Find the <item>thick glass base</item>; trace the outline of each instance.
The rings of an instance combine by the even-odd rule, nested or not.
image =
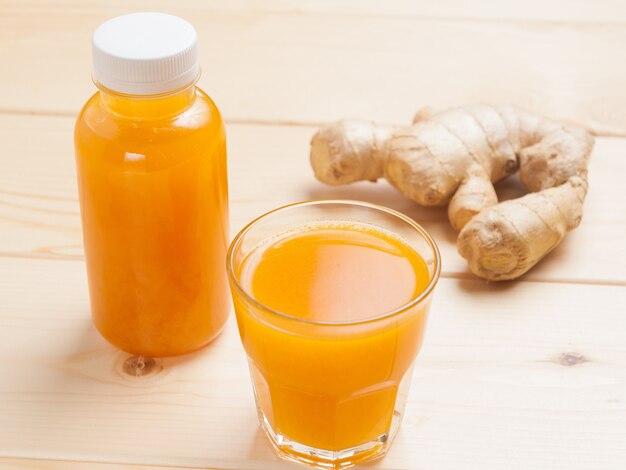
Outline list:
[[[301,463],[322,469],[343,469],[384,456],[399,427],[401,419],[401,414],[395,410],[389,432],[382,435],[372,441],[351,448],[333,451],[311,447],[294,441],[274,431],[264,414],[259,409],[259,417],[262,429],[268,437],[278,456],[285,460]]]
[[[260,400],[259,392],[264,388],[259,374],[254,374],[254,368],[251,363],[252,373],[257,410],[261,427],[268,437],[278,456],[285,460],[301,463],[321,469],[344,469],[359,464],[383,457],[386,453],[399,429],[402,419],[412,375],[412,366],[406,373],[398,387],[391,422],[388,431],[372,440],[353,447],[337,450],[331,450],[312,447],[293,440],[274,429],[263,408],[263,400]],[[266,406],[272,406],[267,401]],[[267,392],[262,394],[267,396]]]

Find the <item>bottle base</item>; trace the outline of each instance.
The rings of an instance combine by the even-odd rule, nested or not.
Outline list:
[[[103,331],[94,319],[93,324],[100,335],[110,344],[116,348],[129,354],[134,356],[141,357],[145,359],[152,358],[163,358],[180,356],[196,352],[208,346],[219,337],[225,328],[228,321],[229,316],[227,316],[223,324],[207,339],[201,343],[185,349],[147,349],[129,347],[127,344],[122,344],[114,340]]]

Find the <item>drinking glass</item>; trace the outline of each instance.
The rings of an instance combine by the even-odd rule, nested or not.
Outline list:
[[[282,458],[330,469],[343,468],[384,455],[399,427],[403,414],[414,362],[422,344],[432,294],[440,273],[440,256],[436,244],[421,226],[401,213],[365,202],[330,200],[297,203],[271,211],[248,224],[233,240],[227,256],[227,268],[241,340],[247,354],[260,424],[275,449]],[[315,230],[315,225],[326,226],[330,223],[364,224],[392,233],[417,252],[428,265],[429,281],[427,287],[416,297],[393,311],[352,321],[319,321],[301,318],[274,310],[258,301],[240,279],[242,265],[250,253],[284,233],[300,230]],[[276,285],[276,295],[281,296],[281,285]]]

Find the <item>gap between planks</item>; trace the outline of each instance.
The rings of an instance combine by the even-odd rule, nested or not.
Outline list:
[[[330,122],[317,121],[264,119],[246,118],[232,118],[224,117],[225,124],[246,125],[271,126],[280,127],[311,127],[318,128]],[[34,110],[6,109],[0,108],[0,115],[14,115],[25,116],[75,118],[77,113],[64,111]],[[591,128],[573,121],[554,119],[569,125],[573,125],[585,128],[593,135],[597,137],[626,137],[626,130],[614,129],[609,127]],[[378,124],[389,125],[401,125],[398,123],[378,122]]]
[[[516,282],[539,283],[567,284],[574,285],[621,286],[626,286],[626,281],[603,279],[583,279],[549,278],[544,279],[540,278],[526,279],[523,276],[512,281],[498,282],[492,282],[484,280],[468,272],[461,273],[457,272],[443,272],[439,275],[441,279],[454,279],[468,281],[482,281],[486,284],[497,285],[511,284]],[[35,260],[48,260],[77,261],[84,262],[84,256],[80,255],[65,255],[54,253],[47,254],[43,252],[40,256],[30,253],[12,253],[0,251],[0,258],[28,259]]]
[[[224,118],[225,124],[248,125],[271,126],[291,127],[289,126],[306,127],[319,127],[327,123],[319,121],[303,121],[281,120],[270,120],[250,118]],[[76,118],[77,113],[69,112],[60,110],[58,111],[34,110],[4,109],[0,109],[0,114],[7,115],[46,117]],[[623,135],[626,136],[626,130]]]
[[[198,467],[166,465],[161,465],[157,466],[127,463],[119,463],[90,460],[67,460],[50,458],[24,457],[19,456],[17,457],[0,456],[0,468],[3,470],[100,470],[188,470],[200,468],[208,470],[220,470],[215,467]]]

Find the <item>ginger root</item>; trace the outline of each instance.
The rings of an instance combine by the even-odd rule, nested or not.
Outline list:
[[[317,178],[324,183],[335,185],[384,177],[405,196],[421,205],[430,206],[448,205],[448,215],[451,225],[460,232],[457,241],[459,253],[466,259],[473,274],[489,280],[505,280],[517,278],[526,272],[561,242],[566,233],[579,225],[587,189],[587,167],[594,140],[586,130],[558,123],[510,106],[474,105],[435,113],[428,109],[419,112],[410,127],[380,126],[368,121],[343,120],[320,129],[311,140],[311,164]],[[499,203],[492,184],[518,171],[522,182],[530,193],[523,197]]]

